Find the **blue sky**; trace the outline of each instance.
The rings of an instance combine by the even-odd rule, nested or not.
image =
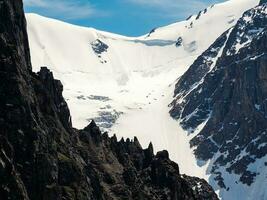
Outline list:
[[[159,26],[167,25],[171,23],[185,19],[190,15],[196,13],[201,10],[212,4],[224,1],[226,0],[23,0],[26,13],[27,12],[37,13],[41,15],[62,20],[70,23],[84,26],[93,27],[98,29],[121,34],[131,36],[137,36],[142,35],[148,32],[152,29]]]

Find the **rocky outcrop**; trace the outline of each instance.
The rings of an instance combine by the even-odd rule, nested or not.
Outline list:
[[[260,170],[264,168],[264,160],[267,154],[267,106],[266,102],[267,98],[267,82],[266,77],[267,71],[267,17],[266,13],[267,9],[267,4],[263,4],[244,13],[243,17],[239,20],[235,27],[231,30],[221,54],[212,68],[208,62],[203,62],[207,57],[212,57],[209,51],[220,44],[220,40],[225,41],[225,34],[214,43],[209,50],[199,57],[189,70],[179,81],[176,86],[175,95],[175,99],[172,105],[171,115],[180,120],[183,127],[194,132],[201,124],[204,128],[190,141],[191,146],[195,148],[195,154],[198,159],[206,161],[212,160],[211,172],[214,176],[215,180],[221,188],[229,189],[225,181],[225,174],[236,174],[239,180],[236,180],[236,184],[240,182],[249,186],[260,176],[264,176]]]
[[[194,124],[193,120],[189,122],[193,117],[189,118],[185,117],[191,113],[192,113],[192,106],[186,106],[187,102],[186,98],[188,94],[195,90],[203,81],[206,74],[212,70],[216,63],[218,59],[221,55],[224,47],[229,35],[229,29],[220,37],[200,56],[199,56],[185,73],[178,81],[176,85],[174,93],[176,98],[172,104],[173,105],[172,109],[170,113],[172,117],[177,119],[181,118],[183,119],[182,124],[184,129],[191,129],[196,128],[198,124]],[[202,121],[204,121],[209,113],[209,111],[206,113],[199,113],[197,116],[202,115]],[[194,101],[194,99],[192,99],[191,103],[199,103]]]
[[[43,200],[59,199],[80,200],[97,199],[101,200],[120,199],[169,199],[174,200],[183,199],[216,200],[217,196],[212,189],[204,180],[180,176],[178,165],[169,159],[168,152],[164,151],[154,155],[152,143],[143,151],[136,137],[133,141],[123,139],[118,142],[116,136],[109,138],[107,133],[101,133],[93,120],[84,130],[77,130],[72,127],[69,109],[62,95],[63,87],[59,80],[54,80],[53,75],[47,68],[43,67],[40,72],[36,74],[31,71],[30,55],[23,9],[21,0],[0,0],[0,103],[0,199],[23,200],[34,199]]]
[[[107,52],[107,51],[109,47],[109,46],[101,41],[102,40],[96,39],[98,40],[93,41],[91,44],[93,50],[97,55],[101,55],[103,52]]]

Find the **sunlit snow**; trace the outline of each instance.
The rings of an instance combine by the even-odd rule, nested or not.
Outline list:
[[[152,141],[156,151],[164,149],[168,150],[172,159],[178,162],[182,173],[209,179],[207,172],[208,163],[202,167],[198,166],[192,151],[189,146],[189,141],[192,136],[188,136],[187,132],[180,127],[178,122],[172,119],[169,114],[169,104],[173,98],[174,85],[179,77],[183,74],[198,56],[204,51],[225,31],[234,25],[244,11],[256,5],[259,0],[232,0],[208,8],[207,12],[203,12],[198,20],[196,14],[188,20],[156,29],[152,34],[134,38],[126,37],[89,28],[80,27],[32,14],[27,14],[28,30],[29,35],[33,70],[38,71],[41,66],[46,66],[52,70],[55,77],[61,80],[64,86],[64,95],[71,110],[73,125],[78,128],[83,128],[94,118],[101,116],[106,113],[111,113],[111,115],[104,115],[105,120],[114,120],[115,124],[111,127],[105,127],[111,135],[116,134],[120,137],[131,137],[137,136],[144,148]],[[97,54],[91,44],[98,44],[98,40],[109,47]],[[178,39],[181,45],[176,45]]]

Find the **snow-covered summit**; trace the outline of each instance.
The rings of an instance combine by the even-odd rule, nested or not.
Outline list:
[[[48,66],[54,73],[56,77],[62,80],[66,89],[65,96],[69,101],[70,106],[73,116],[74,125],[79,128],[87,125],[89,117],[97,117],[101,107],[106,106],[101,103],[96,105],[87,99],[83,101],[79,97],[92,95],[107,96],[114,100],[109,105],[120,112],[127,112],[124,107],[141,107],[145,104],[149,103],[146,97],[152,90],[156,90],[160,93],[163,88],[165,88],[183,74],[196,58],[226,30],[235,24],[244,11],[256,5],[259,0],[232,0],[227,2],[215,5],[208,8],[196,15],[191,16],[188,20],[180,22],[164,27],[159,28],[149,35],[138,37],[128,37],[101,31],[91,28],[80,27],[44,17],[34,14],[27,14],[28,30],[30,41],[31,54],[33,67],[35,71],[39,70],[40,66]],[[96,41],[107,47],[100,55],[94,47]]]

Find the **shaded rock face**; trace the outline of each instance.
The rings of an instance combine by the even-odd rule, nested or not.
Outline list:
[[[77,130],[72,127],[69,109],[62,95],[63,87],[59,80],[54,80],[53,75],[47,68],[43,67],[39,73],[35,74],[31,70],[30,56],[23,9],[21,0],[0,0],[0,87],[0,199],[21,200],[36,199],[40,200],[63,199],[91,200],[100,199],[169,199],[173,200],[182,199],[217,199],[216,195],[209,185],[203,180],[190,177],[182,177],[179,173],[179,169],[177,164],[169,160],[168,152],[164,151],[154,155],[153,146],[149,145],[148,149],[143,150],[136,137],[133,141],[127,140],[117,141],[116,136],[109,138],[106,133],[102,134],[99,129],[93,121],[83,130]],[[195,190],[198,185],[204,190]]]
[[[239,181],[247,185],[251,185],[260,174],[260,163],[264,163],[267,153],[267,81],[266,77],[267,73],[267,14],[267,7],[265,3],[246,12],[233,29],[229,30],[229,36],[223,35],[202,55],[198,59],[190,68],[188,72],[180,79],[176,86],[175,93],[175,99],[172,105],[171,115],[175,118],[180,120],[183,127],[193,132],[201,125],[205,126],[190,142],[191,146],[195,148],[195,154],[198,159],[207,161],[211,159],[213,163],[211,173],[215,176],[215,180],[221,188],[228,188],[225,184],[222,169],[225,169],[227,173],[239,175]],[[222,53],[216,60],[214,67],[210,67],[210,63],[206,61],[208,57],[214,57],[210,50],[223,47]],[[258,168],[251,167],[258,162]],[[224,41],[225,45],[221,45]]]
[[[259,4],[260,5],[265,4],[263,3],[267,3],[267,0],[261,0]]]
[[[199,57],[196,60],[188,70],[179,80],[175,88],[175,95],[176,99],[172,104],[174,105],[170,113],[172,117],[177,118],[182,118],[186,123],[181,122],[185,129],[190,128],[194,128],[199,124],[194,124],[194,122],[188,122],[193,118],[187,119],[186,116],[195,111],[191,109],[191,106],[186,106],[187,102],[186,96],[195,90],[198,86],[198,85],[202,83],[206,74],[212,70],[216,63],[218,59],[221,55],[227,39],[228,39],[229,31],[227,31],[220,37],[216,40],[214,44]],[[198,115],[202,115],[203,120],[205,120],[207,116],[210,112],[209,111],[205,113],[198,113]],[[193,98],[192,103],[196,103],[198,102],[193,102],[194,100]],[[201,92],[200,88],[197,92]]]

